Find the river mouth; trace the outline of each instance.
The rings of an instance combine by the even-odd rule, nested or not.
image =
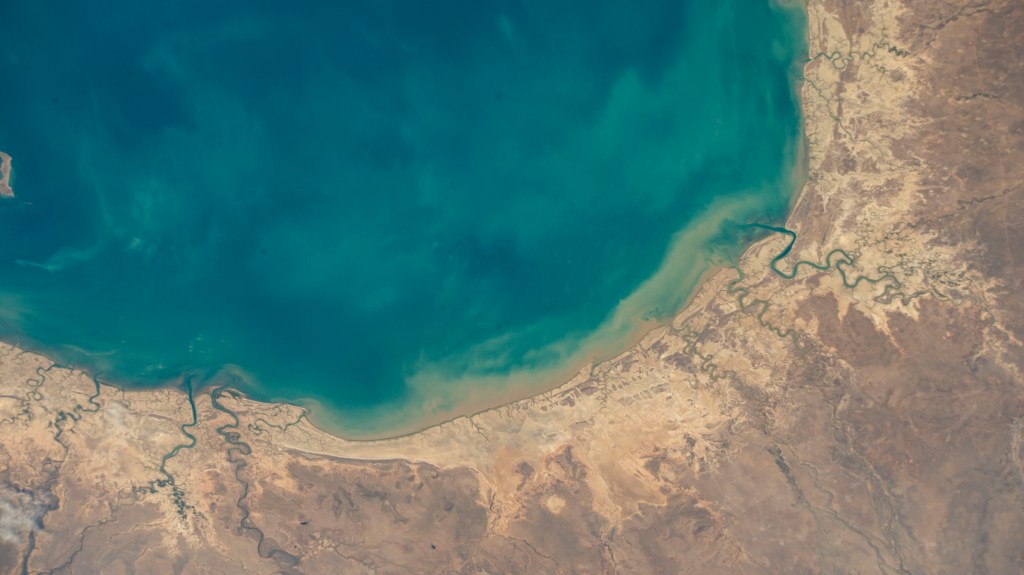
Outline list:
[[[0,96],[0,147],[18,161],[18,198],[0,205],[0,335],[129,387],[168,385],[189,374],[198,385],[221,385],[227,380],[254,398],[316,404],[317,422],[349,435],[380,435],[415,428],[558,385],[588,363],[615,354],[679,309],[704,272],[736,255],[748,241],[738,224],[782,220],[794,189],[800,134],[799,101],[793,85],[805,56],[803,11],[762,4],[652,1],[616,12],[580,4],[562,9],[513,3],[425,8],[409,2],[281,11],[271,7],[126,9],[124,20],[70,10],[59,19],[22,5],[0,29],[0,47],[16,56],[0,65],[12,88]]]

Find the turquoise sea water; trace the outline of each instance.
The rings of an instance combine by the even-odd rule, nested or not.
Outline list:
[[[235,385],[259,398],[316,399],[352,433],[395,429],[519,387],[548,385],[592,357],[616,350],[646,319],[666,317],[683,302],[712,253],[735,253],[742,239],[735,224],[784,216],[793,186],[800,130],[796,83],[805,49],[803,11],[758,0],[511,1],[179,2],[161,4],[115,1],[99,9],[95,3],[10,0],[0,16],[0,149],[14,157],[17,199],[0,202],[0,337],[104,373],[102,379],[135,386],[164,384],[187,374],[215,383],[230,364]]]

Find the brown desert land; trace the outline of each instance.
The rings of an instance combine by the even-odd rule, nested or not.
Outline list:
[[[561,388],[403,437],[369,442],[346,441],[313,427],[298,406],[254,402],[226,388],[189,395],[174,389],[126,391],[98,384],[89,375],[9,345],[0,346],[0,574],[235,573],[271,574],[406,573],[743,573],[1024,574],[1024,265],[1016,261],[1024,246],[1024,4],[1018,0],[938,2],[933,0],[808,1],[810,55],[803,92],[809,175],[785,225],[798,235],[788,255],[773,264],[791,238],[777,233],[749,248],[737,268],[713,274],[678,317],[611,361],[589,367]]]

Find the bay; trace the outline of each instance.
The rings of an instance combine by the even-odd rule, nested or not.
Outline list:
[[[806,49],[802,8],[750,1],[494,2],[396,0],[300,3],[183,1],[154,5],[116,0],[99,10],[94,3],[12,0],[0,21],[0,148],[14,157],[17,199],[0,201],[0,336],[130,387],[174,384],[187,375],[209,385],[227,382],[259,399],[317,403],[317,421],[351,435],[380,434],[423,425],[506,398],[552,387],[591,360],[615,354],[649,326],[677,311],[708,266],[735,256],[749,240],[737,223],[781,220],[799,179],[800,113],[796,88]]]

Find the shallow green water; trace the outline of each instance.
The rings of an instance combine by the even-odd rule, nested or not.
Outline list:
[[[104,373],[103,379],[131,385],[159,385],[188,373],[212,381],[230,364],[238,386],[259,398],[317,399],[352,432],[386,430],[519,388],[546,386],[587,360],[622,346],[644,319],[666,317],[684,301],[711,254],[736,253],[745,238],[736,223],[779,220],[792,192],[800,125],[794,84],[805,51],[803,12],[758,2],[414,2],[405,0],[288,5],[266,2],[180,2],[169,8],[122,1],[117,9],[95,10],[92,4],[14,0],[0,18],[0,148],[14,157],[18,199],[0,203],[0,336]]]

